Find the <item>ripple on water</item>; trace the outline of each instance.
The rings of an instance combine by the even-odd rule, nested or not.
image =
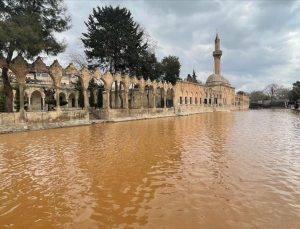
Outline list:
[[[273,110],[206,114],[184,117],[98,125],[4,135],[0,136],[0,228],[141,228],[156,228],[160,227],[179,228],[298,228],[300,220],[300,122],[299,117],[287,111]]]

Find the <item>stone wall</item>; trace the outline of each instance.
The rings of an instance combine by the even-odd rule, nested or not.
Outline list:
[[[39,112],[25,112],[23,120],[20,113],[0,113],[0,133],[4,133],[20,131],[29,130],[35,130],[53,128],[73,126],[89,124],[89,113],[85,110],[73,110],[69,111],[61,111]]]
[[[90,110],[94,115],[100,119],[111,121],[122,119],[132,118],[137,119],[161,117],[170,116],[175,116],[175,108],[141,108],[137,109],[108,109],[110,110],[102,109],[97,109],[99,110],[92,109]]]

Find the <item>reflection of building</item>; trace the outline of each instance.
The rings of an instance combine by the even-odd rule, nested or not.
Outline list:
[[[45,107],[45,89],[51,89],[56,90],[52,100],[60,101],[57,105],[56,110],[78,107],[78,98],[81,98],[80,105],[92,112],[96,118],[103,119],[110,119],[128,117],[132,117],[145,118],[155,116],[169,116],[189,114],[218,111],[227,111],[241,109],[245,109],[249,107],[249,97],[243,94],[235,94],[235,89],[221,74],[221,60],[222,52],[220,48],[220,40],[217,34],[215,41],[215,51],[213,52],[214,62],[214,73],[209,76],[205,84],[199,83],[194,75],[187,80],[179,80],[175,85],[165,82],[160,82],[122,75],[117,73],[113,75],[108,72],[104,74],[100,73],[99,69],[91,70],[84,68],[78,71],[72,63],[64,70],[56,60],[51,66],[46,66],[39,57],[33,64],[28,64],[21,55],[17,56],[7,67],[16,75],[15,80],[19,87],[20,95],[20,110],[22,114],[26,108],[26,100],[28,105],[27,111],[48,111]],[[6,62],[0,56],[0,67],[6,66]]]

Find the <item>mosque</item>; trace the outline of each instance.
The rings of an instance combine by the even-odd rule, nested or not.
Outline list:
[[[175,85],[167,82],[160,82],[124,75],[107,73],[103,74],[98,70],[91,71],[85,67],[79,70],[72,64],[64,69],[56,60],[52,65],[48,66],[39,58],[30,65],[20,54],[14,59],[8,67],[14,75],[14,79],[19,88],[14,93],[14,99],[19,101],[20,104],[14,113],[20,113],[20,117],[15,115],[13,122],[17,122],[16,118],[26,122],[32,122],[35,118],[46,123],[49,116],[44,113],[56,113],[55,117],[59,117],[64,114],[70,117],[69,112],[76,116],[76,112],[81,112],[79,116],[87,119],[92,116],[94,119],[107,120],[115,120],[127,118],[144,118],[185,115],[208,112],[241,110],[249,108],[249,97],[242,93],[236,93],[235,88],[231,86],[230,82],[221,74],[221,60],[222,52],[219,37],[217,33],[215,40],[215,50],[213,51],[214,63],[214,73],[209,76],[204,84],[187,77],[187,79],[177,81]],[[49,91],[54,93],[52,95],[54,101],[59,101],[54,108],[49,105]],[[3,58],[0,58],[0,67],[6,66]],[[6,115],[6,120],[10,120],[7,113],[5,114],[0,114],[0,125],[2,116]],[[93,81],[94,86],[92,91],[89,89],[90,81]],[[30,121],[25,119],[31,117]]]

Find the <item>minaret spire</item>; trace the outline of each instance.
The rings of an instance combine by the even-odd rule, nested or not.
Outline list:
[[[215,44],[215,51],[213,53],[214,60],[215,66],[215,74],[218,74],[218,76],[221,72],[221,62],[222,50],[220,48],[220,39],[218,33],[216,33]]]

